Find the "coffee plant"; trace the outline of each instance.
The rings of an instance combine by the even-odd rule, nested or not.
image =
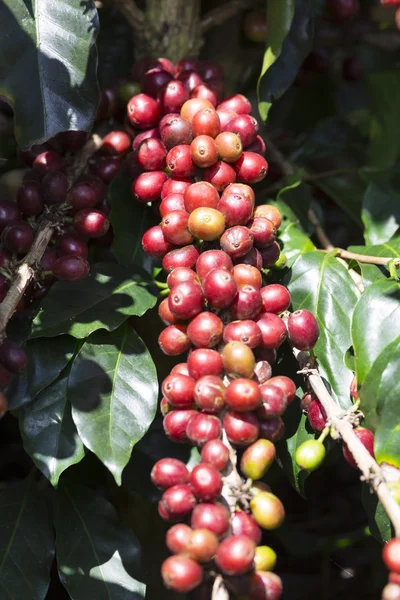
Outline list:
[[[1,0],[0,7],[0,453],[0,600],[142,600],[252,600],[357,598],[400,600],[400,281],[400,127],[400,0],[164,0],[68,0]]]

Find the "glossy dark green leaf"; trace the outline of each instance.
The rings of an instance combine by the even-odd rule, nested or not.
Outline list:
[[[71,359],[75,348],[76,341],[71,336],[61,336],[51,341],[40,338],[28,342],[25,347],[28,357],[28,364],[26,370],[17,376],[13,378],[6,391],[10,409],[16,409],[31,402],[35,397],[55,380]]]
[[[360,261],[359,266],[360,270],[364,287],[364,288],[368,287],[380,279],[386,279],[385,275],[382,272],[378,266],[372,264],[362,263]]]
[[[140,338],[132,328],[126,324],[114,333],[97,332],[88,338],[74,362],[69,377],[69,397],[73,407],[72,414],[80,436],[85,445],[100,458],[120,485],[122,471],[129,460],[133,447],[145,434],[155,416],[158,389],[156,370],[151,357]]]
[[[357,173],[352,175],[337,175],[324,178],[318,180],[318,187],[322,189],[337,204],[358,226],[362,227],[361,214],[363,199],[366,188],[366,184]]]
[[[293,82],[302,63],[311,50],[314,33],[315,0],[273,0],[268,2],[267,12],[268,32],[268,46],[264,56],[262,69],[258,84],[258,90],[259,111],[262,119],[266,120],[273,101],[281,97]]]
[[[282,224],[279,231],[279,238],[283,245],[283,250],[287,258],[287,266],[290,267],[301,254],[315,250],[315,246],[309,237],[304,231],[299,220],[293,211],[283,199],[287,194],[281,193],[289,189],[287,188],[281,191],[275,204],[279,210],[282,216]],[[308,190],[305,190],[306,193],[304,197],[306,202]]]
[[[370,246],[350,246],[348,250],[355,253],[372,256],[379,257],[400,258],[400,237],[396,237],[383,244],[374,245]]]
[[[376,72],[370,73],[367,78],[369,97],[370,102],[369,107],[371,112],[370,129],[369,161],[372,166],[384,169],[391,167],[400,156],[400,138],[399,133],[398,110],[400,103],[400,75],[397,69],[396,70]]]
[[[137,267],[129,265],[119,265],[111,263],[102,263],[92,267],[90,275],[86,279],[75,282],[59,282],[55,283],[41,305],[40,310],[33,323],[31,338],[40,337],[51,337],[66,333],[78,338],[84,338],[99,329],[113,330],[120,326],[130,315],[141,316],[156,303],[156,297],[150,293],[148,275]]]
[[[286,177],[283,181],[283,187],[278,194],[277,197],[278,206],[281,206],[283,211],[282,216],[285,217],[294,222],[298,219],[300,223],[305,231],[310,227],[308,216],[308,212],[313,199],[310,186],[306,184],[302,181],[303,173],[300,172]],[[294,214],[297,218],[297,219],[293,219]],[[279,203],[283,201],[283,205]],[[290,214],[287,210],[290,209]]]
[[[345,267],[335,257],[319,252],[310,252],[299,257],[293,266],[286,282],[291,293],[293,310],[304,308],[312,311],[318,321],[320,335],[314,350],[323,374],[331,386],[333,395],[342,408],[348,408],[351,404],[349,390],[353,374],[345,365],[344,356],[347,350],[351,345],[351,323],[352,315],[360,294]]]
[[[54,534],[50,516],[48,500],[46,492],[37,488],[33,472],[26,480],[13,484],[7,484],[0,493],[0,597],[5,600],[24,599],[45,600],[50,581],[50,571],[54,557]]]
[[[37,466],[53,485],[57,487],[60,474],[69,467],[83,459],[85,453],[83,444],[77,432],[71,413],[71,407],[67,399],[67,393],[68,377],[57,380],[35,397],[34,401],[23,407],[19,413],[20,430],[26,452],[30,455]]]
[[[96,77],[97,55],[95,43],[98,29],[97,13],[93,0],[71,0],[67,2],[47,0],[4,0],[0,5],[0,19],[2,30],[0,41],[0,93],[10,100],[15,112],[15,133],[19,145],[24,148],[47,140],[59,132],[71,129],[89,131],[93,123],[98,101],[98,89]]]
[[[142,575],[141,564],[141,551],[139,543],[134,534],[120,522],[111,503],[88,488],[63,480],[56,493],[55,510],[56,545],[58,570],[61,581],[67,590],[72,600],[141,600],[145,594],[145,586],[140,580]]]
[[[369,528],[372,535],[376,540],[383,544],[393,537],[393,531],[391,526],[391,522],[383,506],[367,484],[363,484],[362,489],[362,502],[368,518]]]
[[[364,196],[362,212],[362,218],[365,228],[364,236],[367,245],[375,245],[384,243],[391,239],[396,233],[400,226],[400,196],[391,188],[382,184],[372,183],[368,187]]]
[[[355,366],[360,392],[361,408],[366,417],[365,425],[375,431],[375,454],[378,462],[386,462],[400,468],[400,429],[398,425],[398,400],[400,392],[400,382],[397,374],[400,367],[400,284],[394,280],[380,279],[366,289],[359,302],[353,315],[352,334],[355,357]]]
[[[110,220],[112,224],[114,235],[114,241],[112,246],[112,250],[119,263],[124,264],[135,264],[145,268],[151,272],[151,261],[144,251],[141,243],[142,237],[145,232],[151,225],[150,213],[148,208],[145,204],[135,201],[131,194],[132,183],[124,169],[115,179],[111,184],[108,191],[108,200],[111,207]]]

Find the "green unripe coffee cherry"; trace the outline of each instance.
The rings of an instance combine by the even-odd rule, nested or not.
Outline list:
[[[256,571],[272,571],[276,565],[277,557],[276,553],[271,547],[267,546],[257,546],[255,552],[254,564]]]
[[[318,440],[307,440],[296,449],[295,458],[296,463],[300,468],[311,472],[317,469],[323,461],[325,457],[326,451],[323,443]]]
[[[259,439],[245,450],[242,456],[240,466],[242,472],[245,476],[254,480],[261,479],[273,463],[276,453],[275,447],[273,443],[265,439]]]
[[[117,96],[119,101],[123,104],[127,104],[132,97],[140,92],[140,84],[136,82],[127,82],[120,85],[117,91]]]

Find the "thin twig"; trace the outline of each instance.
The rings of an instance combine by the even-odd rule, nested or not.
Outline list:
[[[212,592],[211,600],[229,600],[229,593],[226,587],[222,576],[221,575],[217,575],[214,581]]]
[[[362,479],[368,483],[383,505],[395,531],[395,536],[400,537],[400,507],[391,494],[382,470],[375,460],[355,434],[348,411],[343,411],[329,393],[317,369],[309,368],[310,360],[310,354],[293,349],[294,354],[315,394],[321,403],[326,413],[328,421],[331,427],[347,446],[363,476]]]
[[[344,259],[349,260],[355,260],[362,263],[380,265],[385,266],[392,261],[396,266],[400,266],[400,258],[386,257],[379,257],[355,253],[345,250],[341,248],[335,248],[336,255]]]
[[[87,165],[89,159],[101,146],[103,141],[101,136],[94,132],[89,139],[80,151],[75,157],[71,164],[67,170],[67,174],[68,182],[69,186],[83,173]]]
[[[203,33],[216,26],[220,25],[237,14],[237,13],[253,4],[254,0],[227,0],[224,4],[213,9],[206,13],[201,22],[201,28]]]
[[[112,0],[113,3],[129,24],[133,31],[139,31],[143,28],[144,18],[144,13],[138,8],[133,0]]]
[[[318,218],[314,210],[310,207],[307,214],[308,219],[315,229],[315,234],[322,246],[326,251],[331,251],[334,247],[331,241],[327,235]]]

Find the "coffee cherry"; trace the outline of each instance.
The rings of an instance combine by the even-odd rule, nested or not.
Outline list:
[[[373,458],[374,456],[374,434],[369,430],[365,428],[361,427],[357,427],[354,431],[354,433],[368,451]],[[343,443],[342,449],[344,457],[350,466],[357,468],[357,464],[354,459],[350,451],[345,443]]]
[[[196,403],[200,409],[208,413],[214,414],[219,412],[225,407],[225,387],[222,381],[219,377],[211,375],[204,376],[197,380],[194,392],[194,396]]]
[[[246,148],[256,140],[258,132],[259,127],[257,122],[255,118],[246,114],[242,114],[237,116],[230,121],[224,126],[223,131],[226,132],[231,132],[240,137],[243,147]]]
[[[233,276],[226,268],[217,268],[211,270],[204,278],[202,281],[202,285],[205,296],[210,305],[215,308],[223,308],[228,306],[232,303],[238,292],[237,286]]]
[[[71,205],[75,212],[82,209],[93,208],[100,202],[103,191],[102,187],[98,187],[95,183],[87,179],[77,180],[71,188],[65,198],[66,202]],[[62,185],[62,182],[56,181],[55,178],[56,174],[53,174],[53,181],[49,181],[49,194],[53,192],[54,187]],[[59,200],[63,201],[64,199],[61,200],[61,195]],[[51,204],[55,204],[54,200]],[[52,199],[55,197],[52,194]]]
[[[287,399],[285,394],[281,388],[274,385],[270,380],[260,387],[261,405],[257,412],[257,415],[260,420],[267,420],[272,418],[281,416],[285,411],[287,407]]]
[[[211,208],[207,208],[197,208],[190,214],[188,222],[189,231],[195,238],[210,241],[217,239],[220,237],[225,228],[225,220],[223,214],[217,210]]]
[[[193,468],[190,474],[190,484],[193,491],[197,498],[202,501],[210,501],[216,499],[221,493],[223,485],[221,476],[218,470],[211,465],[201,463]]]
[[[242,535],[235,536],[229,536],[220,543],[215,558],[216,565],[225,575],[241,575],[248,572],[251,568],[253,564],[255,553],[255,543],[249,537]]]
[[[252,111],[252,107],[250,101],[246,97],[241,94],[236,94],[230,96],[218,105],[218,110],[231,110],[238,114],[250,114]]]
[[[170,374],[182,374],[188,376],[189,376],[189,373],[186,361],[175,365],[171,370]]]
[[[261,296],[259,290],[249,285],[245,285],[238,288],[238,293],[232,303],[230,308],[233,319],[255,319],[261,311]]]
[[[229,458],[229,451],[227,447],[223,443],[223,442],[217,439],[208,441],[202,448],[201,451],[201,461],[212,465],[220,471],[224,470],[228,462]]]
[[[317,469],[322,463],[325,457],[326,451],[323,443],[317,440],[307,440],[296,449],[295,458],[296,463],[300,468],[311,472]]]
[[[219,158],[227,163],[236,162],[241,155],[243,150],[241,138],[235,133],[228,131],[219,134],[215,139],[215,143]]]
[[[169,326],[160,333],[158,340],[159,345],[164,354],[171,356],[175,356],[181,354],[187,350],[188,350],[191,344],[186,332],[186,326],[178,324],[174,324]]]
[[[239,320],[237,321],[233,321],[226,326],[223,332],[223,339],[225,343],[236,341],[246,344],[250,348],[255,348],[261,343],[261,331],[256,323],[252,320]]]
[[[150,171],[140,174],[132,183],[132,194],[136,201],[144,203],[157,201],[160,197],[163,186],[167,179],[167,175],[162,171]]]
[[[224,252],[220,250],[209,250],[202,253],[199,257],[196,263],[196,271],[201,280],[204,280],[207,274],[214,269],[225,269],[231,271],[233,267],[232,261],[230,257]]]
[[[164,380],[162,386],[162,393],[173,406],[175,408],[189,408],[192,406],[194,399],[194,392],[195,382],[191,377],[180,374],[169,374]]]
[[[162,258],[173,249],[173,244],[167,240],[160,225],[157,225],[147,230],[144,234],[142,238],[142,245],[145,252],[149,255],[155,258]]]
[[[222,191],[230,184],[236,181],[236,175],[235,171],[231,166],[226,163],[222,161],[217,161],[217,162],[203,171],[203,176],[204,180],[212,184],[218,191]]]
[[[256,572],[257,571],[269,571],[273,570],[276,564],[277,559],[277,555],[271,547],[267,546],[256,546],[254,562]]]
[[[196,274],[193,270],[186,267],[178,267],[169,273],[167,280],[167,284],[170,289],[179,284],[188,281],[199,283],[199,280]]]
[[[12,374],[5,366],[0,363],[0,388],[6,388],[9,384],[12,378]]]
[[[217,536],[214,533],[207,529],[194,529],[192,532],[188,541],[186,551],[190,557],[199,562],[208,562],[212,560],[216,553],[219,543]]]
[[[193,161],[198,167],[203,168],[209,167],[213,165],[217,162],[218,158],[218,153],[216,145],[214,139],[209,136],[202,135],[195,138],[192,142],[190,146],[190,153]]]
[[[130,99],[127,105],[127,112],[130,123],[135,127],[142,129],[147,129],[156,125],[160,116],[159,108],[156,100],[146,94],[138,94]]]
[[[253,152],[245,151],[233,165],[238,180],[244,183],[250,184],[254,184],[263,180],[267,174],[268,168],[268,164],[264,157]]]
[[[0,268],[5,269],[7,269],[10,265],[10,263],[12,259],[12,255],[8,250],[3,247],[0,246]]]
[[[190,353],[188,360],[188,367],[190,375],[196,380],[206,375],[210,375],[221,376],[222,374],[223,368],[221,356],[215,350],[207,349],[197,349]]]
[[[188,177],[194,175],[195,171],[195,165],[191,156],[191,148],[189,145],[181,144],[170,149],[166,158],[166,163],[169,170],[175,177]]]
[[[180,113],[181,117],[188,120],[191,124],[196,113],[205,108],[212,109],[214,112],[214,106],[207,100],[199,98],[192,98],[185,102],[182,107]]]
[[[273,205],[267,204],[266,204],[255,207],[254,217],[263,217],[269,219],[273,223],[274,227],[278,230],[282,222],[282,218],[279,209]]]
[[[225,402],[233,411],[244,412],[254,410],[261,404],[261,397],[258,384],[252,380],[243,378],[239,378],[230,382],[226,389],[225,396]]]
[[[189,90],[187,89],[182,81],[173,80],[166,83],[158,92],[158,103],[160,111],[164,114],[173,113],[179,113],[183,105],[189,98]]]
[[[156,462],[151,472],[151,479],[154,485],[164,490],[179,484],[186,484],[189,480],[189,472],[186,466],[182,461],[172,458],[164,458]]]
[[[265,15],[263,12],[252,10],[247,13],[244,20],[243,27],[244,32],[247,39],[254,43],[264,43],[267,39],[267,25]]]
[[[174,269],[178,267],[186,267],[192,269],[195,267],[199,254],[198,250],[192,245],[189,245],[184,247],[173,250],[167,253],[164,257],[162,263],[163,269],[168,272],[170,272]]]
[[[175,70],[175,74],[176,76],[183,71],[189,70],[193,70],[199,73],[201,72],[201,62],[197,58],[188,56],[190,57],[185,57],[179,60],[176,65]]]
[[[167,150],[170,150],[174,147],[180,145],[189,145],[193,139],[192,127],[190,122],[179,115],[170,114],[160,124],[160,133],[161,139]]]
[[[186,433],[189,440],[193,443],[201,447],[207,442],[211,440],[221,438],[221,423],[218,417],[203,413],[198,413],[189,422],[186,429]]]
[[[250,199],[238,194],[232,194],[224,193],[218,203],[218,210],[224,215],[227,227],[231,227],[237,225],[244,225],[248,222],[252,215],[253,209],[253,205]]]
[[[191,213],[198,208],[205,207],[215,209],[217,208],[219,201],[219,195],[217,191],[209,182],[199,181],[189,186],[184,193],[184,205],[186,212]]]
[[[161,504],[168,515],[170,519],[175,519],[179,520],[191,513],[192,510],[196,504],[196,499],[189,485],[183,484],[177,484],[167,489],[163,494],[161,498]]]
[[[276,376],[269,379],[269,384],[273,385],[277,387],[281,388],[286,397],[288,404],[292,402],[296,396],[296,386],[294,382],[289,378],[285,376]]]
[[[90,269],[89,263],[84,259],[78,256],[72,255],[65,255],[57,259],[54,264],[52,270],[53,275],[59,280],[71,282],[80,280],[85,278],[88,276]]]
[[[275,460],[276,453],[274,444],[267,440],[263,439],[260,439],[246,449],[241,458],[240,467],[243,474],[248,478],[255,480],[262,478]]]
[[[251,595],[252,600],[278,600],[281,598],[283,585],[282,586],[282,581],[279,576],[274,573],[261,571],[258,570],[250,575]]]
[[[257,524],[254,518],[249,513],[242,511],[235,511],[232,517],[231,525],[232,535],[237,536],[245,536],[253,540],[255,544],[259,544],[261,542],[262,534],[261,530]]]
[[[217,537],[221,537],[228,531],[230,523],[230,513],[225,505],[214,503],[203,503],[197,505],[192,512],[191,521],[191,527],[194,529],[206,529],[212,531]]]
[[[168,71],[164,69],[159,66],[157,66],[146,71],[141,78],[141,88],[144,93],[149,95],[153,97],[156,97],[158,93],[164,86],[170,82],[173,78],[172,74]]]
[[[162,141],[158,139],[150,138],[144,140],[138,147],[136,155],[136,160],[140,168],[146,171],[159,171],[165,168],[166,162],[167,151]]]
[[[193,237],[188,229],[188,222],[189,216],[187,212],[183,210],[176,210],[169,213],[162,219],[161,226],[164,235],[170,243],[177,245],[185,245],[189,244],[193,241]]]
[[[167,558],[163,563],[161,568],[161,572],[164,584],[168,588],[180,593],[187,593],[194,589],[201,583],[203,576],[203,571],[201,566],[194,560],[184,555],[174,555]]]
[[[260,492],[254,496],[250,502],[250,505],[253,516],[258,524],[264,529],[271,530],[278,528],[283,522],[285,518],[285,513],[284,508],[281,502],[274,494],[267,492]]]
[[[183,319],[190,319],[200,313],[204,306],[204,297],[200,286],[194,282],[187,281],[177,285],[172,289],[168,298],[169,306],[172,313]]]
[[[239,342],[229,342],[223,349],[221,354],[223,367],[227,374],[232,377],[240,377],[249,378],[253,376],[255,363],[255,358],[253,352],[246,344]]]
[[[24,349],[19,346],[19,345],[12,341],[6,340],[0,347],[0,360],[7,369],[13,373],[20,373],[25,370],[28,362],[28,357]]]
[[[171,527],[168,531],[166,535],[166,544],[168,548],[172,553],[176,554],[180,553],[185,552],[191,535],[193,531],[188,525],[184,524],[176,524]]]
[[[183,82],[186,89],[190,92],[196,87],[201,84],[203,80],[199,74],[196,70],[188,69],[189,70],[182,71],[177,75],[177,79]]]
[[[316,397],[312,393],[306,392],[301,399],[300,403],[300,407],[303,412],[303,413],[307,415],[309,406],[314,398]]]
[[[382,593],[381,600],[400,600],[400,585],[393,583],[389,583],[383,588]]]
[[[186,433],[186,429],[191,420],[198,414],[196,410],[175,410],[167,413],[163,420],[163,427],[166,434],[173,442],[180,443],[186,443],[189,439]]]
[[[55,248],[58,256],[71,255],[78,256],[84,259],[86,259],[88,255],[88,248],[86,243],[82,239],[72,236],[65,235],[59,238],[56,243]]]
[[[245,286],[250,286],[259,290],[261,289],[262,281],[262,277],[260,271],[255,267],[249,264],[239,263],[234,266],[233,271],[233,275],[236,282],[239,288]]]
[[[188,326],[187,333],[193,345],[200,348],[211,348],[218,344],[221,341],[224,329],[221,319],[216,315],[210,312],[203,312],[192,319]]]
[[[382,553],[382,558],[384,563],[388,570],[398,574],[400,574],[400,538],[392,538],[384,547]]]
[[[318,324],[313,314],[307,310],[304,309],[296,311],[289,316],[287,325],[288,329],[288,337],[291,344],[299,350],[309,350],[313,348],[317,341],[319,334]]]
[[[33,181],[29,181],[22,184],[17,193],[17,204],[22,213],[28,217],[39,215],[42,211],[44,207],[44,200],[41,185],[37,182]]]
[[[327,8],[331,15],[335,18],[339,20],[345,20],[355,16],[359,12],[359,7],[358,0],[327,0]]]
[[[253,236],[254,243],[258,248],[262,249],[267,248],[273,244],[276,238],[276,230],[272,222],[265,218],[255,217],[249,224],[249,228]]]
[[[281,318],[272,313],[263,313],[255,320],[260,329],[262,334],[262,338],[261,347],[269,349],[277,349],[285,340],[287,336],[287,332],[285,324]]]
[[[283,286],[279,284],[271,284],[262,288],[261,292],[263,307],[263,309],[265,312],[278,314],[287,310],[289,306],[291,301],[291,297],[289,291]],[[267,219],[262,219],[263,221],[267,221]]]
[[[241,226],[234,226],[225,231],[220,240],[222,250],[228,254],[231,258],[235,259],[243,256],[250,251],[253,245],[253,236],[247,227]]]
[[[204,83],[201,83],[192,90],[190,94],[190,98],[197,98],[204,99],[208,101],[215,107],[217,106],[218,102],[218,97],[219,95],[216,86],[212,85],[208,85]],[[210,82],[211,84],[214,82]]]
[[[184,198],[183,194],[172,193],[165,197],[161,202],[159,206],[159,210],[161,217],[165,217],[168,213],[177,210],[185,210]]]
[[[237,412],[229,411],[224,415],[223,424],[228,440],[233,444],[239,446],[247,446],[254,442],[257,438],[259,433],[259,422],[255,415],[251,412],[246,413],[242,412]]]
[[[2,236],[2,240],[7,249],[11,252],[20,255],[26,254],[30,249],[32,245],[34,237],[33,232],[29,224],[23,221],[16,221],[16,222],[6,227],[3,232]]]
[[[266,146],[264,141],[260,135],[258,135],[253,143],[246,147],[247,152],[248,151],[257,153],[265,157],[266,151]],[[274,180],[277,181],[281,178],[281,173],[279,167],[275,169],[278,173],[278,176]],[[270,180],[272,171],[271,167],[271,163],[269,163],[269,171],[268,173]]]
[[[325,427],[327,418],[325,410],[317,398],[311,401],[308,407],[308,419],[311,426],[313,430],[317,433],[321,433]]]
[[[260,421],[259,425],[260,433],[260,437],[264,439],[268,440],[274,443],[280,440],[284,436],[285,430],[285,426],[283,421],[281,417],[275,417],[264,421]]]
[[[101,211],[90,209],[82,209],[74,216],[73,225],[79,235],[91,238],[97,238],[106,234],[110,226],[110,223],[108,219]]]
[[[43,176],[52,171],[63,171],[65,166],[63,158],[55,152],[51,151],[46,151],[36,156],[33,162],[33,168],[38,171],[41,176]]]
[[[215,110],[210,108],[204,108],[196,113],[193,118],[192,123],[192,129],[194,137],[201,136],[208,136],[212,138],[216,138],[220,132],[221,128],[219,116]]]

